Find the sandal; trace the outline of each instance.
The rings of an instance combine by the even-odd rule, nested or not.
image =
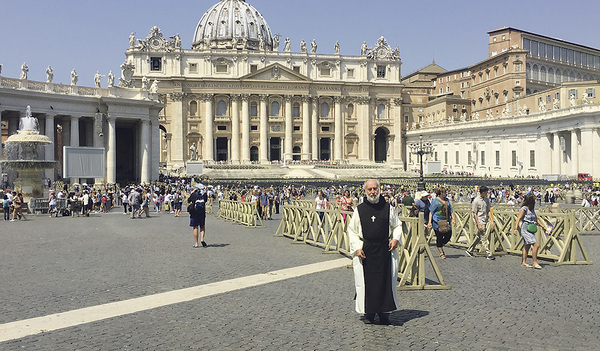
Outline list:
[[[199,245],[193,245],[193,248],[199,248]]]
[[[521,264],[522,267],[530,268],[534,267],[533,266],[527,263],[523,263],[525,264]]]
[[[540,264],[536,264],[532,267],[535,269],[542,269],[542,266],[538,265]]]
[[[445,254],[440,254],[440,259],[446,259],[446,258]]]

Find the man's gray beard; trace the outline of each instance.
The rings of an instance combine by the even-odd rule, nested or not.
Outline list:
[[[373,204],[376,204],[379,200],[380,196],[379,192],[372,197],[368,195],[366,197],[367,201],[368,201]]]

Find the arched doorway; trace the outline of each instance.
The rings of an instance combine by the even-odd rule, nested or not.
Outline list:
[[[216,161],[228,161],[228,138],[226,137],[220,137],[216,138]]]
[[[252,146],[250,149],[250,161],[253,162],[258,162],[259,160],[259,150],[257,146]]]
[[[374,151],[375,149],[375,162],[387,162],[388,137],[389,133],[386,128],[380,127],[375,132]]]
[[[301,159],[301,148],[298,146],[294,146],[293,149],[293,160],[296,161],[300,161]]]

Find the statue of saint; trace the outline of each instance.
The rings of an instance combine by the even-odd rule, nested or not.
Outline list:
[[[53,69],[50,67],[52,66],[48,66],[46,70],[47,80],[48,83],[51,83],[53,80]]]
[[[289,37],[287,37],[285,41],[285,43],[284,48],[285,52],[290,52],[291,50],[291,43]]]
[[[152,94],[157,94],[158,92],[158,80],[155,79],[152,83],[150,87],[149,93],[150,92]]]
[[[334,46],[334,51],[336,55],[339,55],[340,53],[340,46],[339,41],[336,41],[336,42]]]
[[[26,63],[24,62],[21,67],[21,72],[20,79],[25,80],[27,79],[29,69]]]
[[[279,40],[279,35],[275,35],[273,38],[273,51],[278,51],[279,43],[280,43]]]
[[[114,87],[115,76],[114,75],[112,71],[113,70],[111,70],[108,75],[108,86],[109,88]]]
[[[129,42],[130,48],[134,48],[135,46],[135,34],[132,32],[129,37]]]
[[[589,104],[590,102],[588,96],[588,95],[585,91],[582,96],[582,104]]]
[[[300,44],[301,46],[301,53],[307,53],[307,50],[306,43],[303,39]]]
[[[181,47],[181,39],[178,33],[174,36],[174,47],[178,49],[182,48]]]
[[[363,56],[367,55],[368,47],[366,43],[366,41],[364,42],[363,43],[361,47],[361,55]]]
[[[101,88],[101,78],[104,76],[100,74],[98,70],[97,73],[94,75],[94,79],[95,85],[97,88]]]
[[[78,75],[75,70],[74,68],[71,72],[71,85],[76,85],[78,81]]]
[[[569,96],[570,104],[572,107],[576,105],[576,101],[575,96],[574,94],[571,94],[570,98]]]
[[[259,50],[265,50],[264,36],[263,38],[262,34],[259,34],[258,38],[259,42]]]
[[[142,85],[141,89],[144,90],[148,90],[149,88],[149,78],[147,76],[143,76],[142,79]]]
[[[315,39],[313,39],[311,43],[311,54],[315,54],[317,50],[317,44]]]
[[[560,101],[556,98],[554,98],[553,103],[553,109],[555,110],[560,109]]]
[[[196,146],[195,143],[192,143],[189,149],[190,149],[190,160],[193,161],[197,161],[198,159],[198,151]]]

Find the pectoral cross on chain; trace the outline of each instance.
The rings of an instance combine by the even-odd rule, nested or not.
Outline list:
[[[372,222],[374,222],[376,218],[373,214],[372,218],[371,216]]]

